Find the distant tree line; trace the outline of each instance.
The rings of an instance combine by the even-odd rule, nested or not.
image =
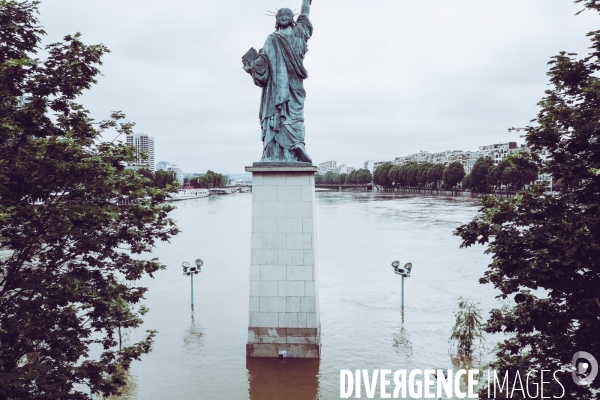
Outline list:
[[[480,193],[487,193],[504,188],[515,191],[520,190],[537,179],[539,174],[538,169],[529,153],[520,153],[517,155],[511,155],[505,158],[496,166],[492,159],[488,157],[478,159],[474,165],[470,174],[465,176],[462,180],[462,187]]]
[[[452,189],[461,181],[465,175],[464,168],[460,162],[454,162],[445,167],[441,164],[409,162],[401,165],[395,165],[391,163],[386,163],[378,167],[374,174],[374,183],[387,188],[393,187],[404,188],[428,188],[432,189],[443,188]]]
[[[179,183],[177,179],[174,171],[166,171],[160,170],[153,172],[146,168],[137,170],[138,174],[139,174],[146,178],[145,187],[148,187],[164,189],[169,186],[173,186],[178,187]]]
[[[224,175],[208,170],[207,173],[202,176],[197,176],[190,179],[189,183],[196,188],[217,188],[225,186],[229,180]]]
[[[359,169],[355,170],[348,174],[344,173],[339,174],[331,171],[328,172],[324,175],[315,175],[315,184],[338,184],[342,185],[357,184],[367,184],[372,182],[373,178],[371,172],[367,169]]]
[[[378,167],[374,174],[374,183],[387,188],[395,187],[400,188],[455,189],[460,182],[463,189],[470,189],[475,192],[482,193],[488,193],[503,187],[509,190],[519,190],[536,180],[538,176],[538,170],[529,153],[520,153],[516,155],[511,155],[505,158],[496,166],[490,157],[478,158],[470,174],[466,174],[463,165],[457,161],[452,163],[445,167],[441,164],[411,162],[400,165],[389,163],[384,164]]]

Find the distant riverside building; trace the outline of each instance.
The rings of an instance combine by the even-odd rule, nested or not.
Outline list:
[[[372,173],[374,173],[377,169],[380,166],[387,163],[392,163],[389,161],[375,161],[373,165],[373,169]]]
[[[348,174],[355,170],[356,169],[352,167],[348,167],[344,164],[343,164],[336,168],[336,172],[340,174]]]
[[[143,133],[139,134],[126,135],[126,143],[135,146],[137,159],[135,163],[128,163],[128,168],[137,169],[146,168],[153,172],[155,171],[154,150],[154,137],[153,137]],[[146,153],[147,157],[146,159],[142,159],[142,152]]]
[[[479,146],[478,151],[447,150],[443,152],[431,153],[422,150],[418,153],[400,157],[396,157],[392,164],[400,165],[411,162],[440,164],[447,166],[454,162],[460,162],[468,175],[470,173],[475,163],[479,158],[486,157],[490,157],[496,165],[506,157],[517,152],[527,150],[527,145],[519,145],[515,142],[508,142],[483,146]],[[375,169],[385,162],[376,162],[373,169]]]
[[[169,164],[167,167],[166,171],[173,171],[175,174],[176,178],[180,184],[181,185],[185,184],[184,183],[184,174],[182,169],[173,164]]]
[[[375,161],[373,160],[369,160],[364,162],[364,169],[366,169],[370,171],[372,174],[374,171],[374,165]]]
[[[409,162],[441,164],[445,166],[457,161],[461,163],[466,170],[472,152],[457,150],[447,150],[447,151],[436,153],[430,153],[426,151],[421,151],[418,153],[406,156],[398,157],[392,162],[396,165],[401,165]]]
[[[337,161],[327,161],[318,165],[318,175],[324,175],[329,172],[333,172],[339,174],[348,174],[356,170],[356,168],[346,166],[345,164],[337,165]]]
[[[510,155],[523,151],[528,151],[527,145],[523,144],[519,146],[516,142],[509,142],[505,143],[501,143],[484,146],[479,146],[479,151],[471,153],[468,163],[467,168],[465,168],[465,173],[470,173],[475,163],[479,158],[488,157],[492,159],[495,165],[498,165],[502,160]]]
[[[323,175],[327,173],[328,172],[336,172],[336,168],[337,162],[335,161],[328,161],[326,162],[320,163],[318,166],[318,174]]]

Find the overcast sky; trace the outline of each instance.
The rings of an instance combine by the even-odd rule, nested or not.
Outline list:
[[[334,160],[352,167],[362,167],[365,160],[388,160],[420,151],[476,150],[479,145],[521,140],[518,133],[508,133],[506,128],[524,126],[535,117],[547,83],[548,60],[562,50],[584,54],[590,43],[584,33],[600,28],[600,16],[590,11],[574,16],[582,7],[569,0],[369,0],[313,0],[310,18],[315,28],[304,63],[310,75],[305,83],[306,148],[314,163]],[[245,166],[259,160],[262,152],[258,114],[261,91],[242,69],[241,57],[250,47],[261,48],[267,36],[274,30],[275,19],[264,14],[281,7],[300,8],[301,0],[154,0],[44,0],[40,7],[40,20],[47,32],[45,43],[58,41],[65,35],[81,31],[85,44],[103,43],[113,51],[105,57],[98,85],[84,95],[82,101],[96,119],[103,119],[113,110],[123,110],[136,125],[136,131],[154,135],[156,160],[174,161],[187,172],[243,172]]]

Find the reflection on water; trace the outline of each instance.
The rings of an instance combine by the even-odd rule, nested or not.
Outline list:
[[[193,310],[191,313],[191,322],[190,326],[187,330],[186,335],[184,338],[184,347],[192,351],[198,351],[202,349],[203,343],[203,331],[199,323],[195,322]]]
[[[453,313],[457,298],[465,295],[481,303],[484,312],[498,306],[493,287],[477,283],[491,260],[480,247],[459,250],[460,239],[452,235],[456,227],[471,220],[478,210],[478,202],[469,198],[409,195],[396,193],[336,192],[317,194],[316,200],[320,309],[322,348],[322,360],[246,360],[249,284],[251,194],[234,194],[179,202],[172,215],[182,232],[168,243],[158,243],[151,257],[158,257],[168,269],[155,273],[155,279],[146,278],[140,283],[149,288],[144,302],[149,308],[143,329],[132,333],[131,341],[141,340],[146,329],[158,329],[153,351],[131,366],[138,382],[135,399],[222,400],[290,399],[294,392],[303,394],[297,399],[339,399],[340,369],[424,369],[433,366],[452,368],[448,341],[455,319]],[[195,312],[190,315],[189,278],[182,276],[180,264],[185,261],[191,262],[199,257],[204,261],[203,271],[194,278]],[[394,260],[413,263],[411,278],[406,281],[404,318],[401,312],[401,281],[389,264]]]
[[[405,362],[409,362],[413,354],[412,342],[411,342],[404,326],[404,323],[398,329],[398,333],[394,335],[392,345],[395,349],[395,351],[398,355],[402,356]]]
[[[250,400],[313,400],[317,398],[318,392],[318,386],[319,360],[313,359],[278,359],[248,358],[246,361],[246,367],[248,371],[249,393]]]

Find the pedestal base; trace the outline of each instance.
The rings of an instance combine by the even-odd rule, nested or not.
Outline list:
[[[314,177],[317,168],[313,166],[292,164],[261,165],[253,165],[245,170],[253,173],[253,192],[249,315],[247,357],[279,357],[281,351],[285,351],[288,358],[320,358],[320,331],[317,282],[316,231],[314,203],[315,194]]]
[[[312,358],[316,359],[320,358],[320,345],[314,344],[309,345],[305,344],[270,344],[248,343],[246,349],[246,356],[253,358],[275,358],[279,357],[281,351],[286,351],[286,358]]]

